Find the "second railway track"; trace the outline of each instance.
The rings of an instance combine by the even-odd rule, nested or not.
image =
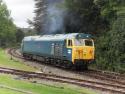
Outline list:
[[[87,76],[93,78],[98,79],[96,80],[96,81],[79,79],[72,78],[68,77],[53,75],[42,73],[29,72],[23,71],[12,69],[0,68],[0,71],[5,73],[9,73],[10,71],[10,74],[20,75],[25,76],[29,78],[37,78],[50,80],[64,83],[68,83],[77,85],[91,88],[103,91],[113,92],[111,93],[116,94],[114,93],[119,94],[125,94],[125,75],[120,74],[116,73],[104,72],[103,71],[91,70],[83,72],[76,72],[76,73]],[[8,52],[10,54],[14,57],[22,59],[24,59],[20,53],[15,50],[17,49],[9,49]],[[97,81],[98,80],[102,80],[102,82],[98,81]],[[104,82],[106,81],[110,83],[108,83]],[[7,70],[9,71],[6,71]]]
[[[40,73],[31,72],[19,70],[7,68],[4,68],[0,67],[0,72],[3,73],[17,75],[21,75],[19,76],[26,77],[28,79],[32,78],[36,78],[48,80],[54,81],[62,83],[67,83],[76,85],[90,88],[99,90],[104,91],[105,91],[118,94],[125,94],[125,86],[107,84],[105,83],[93,81],[78,79],[67,77],[59,76],[50,74]]]

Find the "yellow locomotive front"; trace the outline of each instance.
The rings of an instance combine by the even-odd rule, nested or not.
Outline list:
[[[94,43],[93,39],[80,39],[82,38],[78,39],[74,38],[75,39],[68,39],[67,42],[68,48],[71,48],[72,50],[72,61],[74,65],[76,62],[82,61],[82,63],[85,62],[83,63],[88,63],[94,60],[94,52],[95,50]]]
[[[75,61],[79,60],[78,61],[80,60],[83,61],[91,62],[90,61],[94,60],[94,48],[95,50],[94,45],[94,41],[91,39],[75,39],[73,40],[74,44],[74,45],[72,49],[73,53],[72,54],[72,60],[75,64]]]

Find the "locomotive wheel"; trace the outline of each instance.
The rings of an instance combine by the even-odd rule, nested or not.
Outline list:
[[[60,60],[59,59],[55,59],[55,66],[60,66],[59,62],[60,64]]]
[[[68,69],[71,69],[72,65],[72,63],[66,60],[64,62],[64,67]]]
[[[50,62],[49,58],[46,57],[45,59],[45,63],[47,64],[51,63]]]
[[[88,64],[86,62],[84,65],[84,70],[88,70]]]
[[[54,61],[54,59],[52,58],[50,58],[50,64],[53,65]]]

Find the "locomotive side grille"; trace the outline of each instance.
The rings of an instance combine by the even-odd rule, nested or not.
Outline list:
[[[63,52],[62,53],[63,49],[63,45],[59,44],[61,45],[57,44],[55,45],[54,46],[54,56],[58,56],[56,57],[61,56],[62,56]]]

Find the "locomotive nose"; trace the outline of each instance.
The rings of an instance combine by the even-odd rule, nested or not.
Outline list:
[[[90,60],[94,59],[94,54],[93,47],[75,47],[73,51],[73,59],[76,60]]]

